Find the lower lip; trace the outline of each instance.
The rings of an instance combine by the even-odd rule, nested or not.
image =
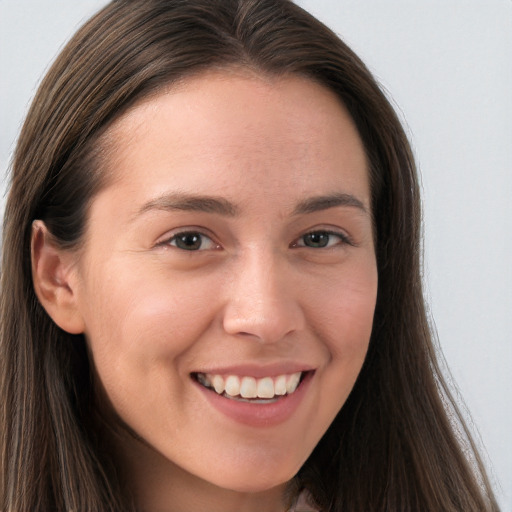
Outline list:
[[[195,383],[212,406],[230,419],[245,425],[259,427],[268,427],[277,425],[284,422],[290,418],[299,406],[309,387],[314,372],[308,372],[304,377],[296,391],[289,395],[285,395],[272,403],[255,403],[233,400],[220,395],[196,382]]]

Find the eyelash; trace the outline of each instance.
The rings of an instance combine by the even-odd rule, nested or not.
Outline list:
[[[171,246],[175,247],[180,250],[192,252],[199,251],[204,244],[205,240],[209,241],[212,247],[205,249],[204,248],[201,250],[209,250],[219,248],[219,245],[214,242],[211,237],[199,231],[195,230],[189,230],[176,233],[170,238],[157,245]],[[190,248],[180,247],[178,244],[180,239],[182,240],[187,237],[193,237],[199,239],[197,248]]]
[[[293,243],[291,247],[295,248],[300,247],[307,247],[319,249],[330,249],[335,246],[342,245],[349,245],[353,246],[354,244],[348,236],[342,233],[335,231],[323,229],[318,229],[306,233],[300,237],[299,237],[298,241]],[[305,238],[314,235],[329,236],[326,246],[315,247],[309,246],[305,244],[299,244],[299,241],[304,241]],[[334,237],[338,239],[338,242],[332,245],[329,245],[331,240],[329,238]]]
[[[331,249],[336,246],[349,245],[353,246],[354,244],[348,236],[342,233],[335,231],[323,229],[308,231],[289,246],[293,248]],[[170,238],[163,241],[158,244],[160,246],[171,246],[184,251],[195,252],[202,250],[209,250],[221,247],[213,241],[211,237],[197,230],[187,230],[175,234]],[[323,237],[329,237],[326,244],[315,247],[310,245],[306,245],[305,241],[306,237],[311,237],[315,235]],[[187,237],[192,237],[189,241],[193,247],[189,248],[179,246],[180,240],[182,241]],[[205,240],[209,240],[210,247],[203,248]],[[339,242],[331,244],[331,237],[337,238]],[[196,246],[193,245],[195,241]]]

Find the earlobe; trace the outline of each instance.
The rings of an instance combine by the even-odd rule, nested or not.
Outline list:
[[[59,247],[42,220],[35,220],[32,225],[31,248],[32,276],[35,292],[41,304],[52,319],[60,328],[72,334],[79,334],[84,332],[84,323],[77,302],[76,276],[73,271],[73,263],[74,259],[72,253]]]

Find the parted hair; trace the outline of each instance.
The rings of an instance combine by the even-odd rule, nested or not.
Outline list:
[[[421,276],[421,213],[418,180],[408,141],[394,111],[365,65],[331,30],[289,0],[114,0],[84,25],[68,43],[42,81],[23,126],[13,159],[3,230],[0,318],[0,510],[5,511],[134,511],[133,499],[118,475],[115,459],[97,427],[94,379],[84,337],[59,330],[37,300],[32,283],[30,245],[32,221],[42,219],[59,246],[72,249],[80,246],[86,226],[89,203],[109,178],[102,170],[109,154],[106,134],[111,123],[136,103],[189,77],[211,69],[245,68],[266,76],[302,75],[333,91],[351,114],[367,153],[379,281],[373,329],[365,363],[349,398],[292,483],[296,493],[306,489],[321,512],[424,511],[477,512],[498,510],[483,464],[438,365],[434,339],[425,310]]]

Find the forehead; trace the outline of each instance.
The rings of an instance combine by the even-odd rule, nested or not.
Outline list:
[[[260,76],[244,71],[209,72],[195,76],[142,101],[117,120],[108,131],[110,150],[107,165],[116,183],[131,181],[136,195],[158,196],[166,188],[212,194],[227,193],[236,185],[255,188],[264,186],[285,191],[292,186],[297,194],[319,195],[329,192],[328,188],[337,187],[344,189],[356,188],[363,202],[369,209],[367,165],[364,149],[356,129],[344,106],[333,92],[309,79],[294,75],[278,77]]]

